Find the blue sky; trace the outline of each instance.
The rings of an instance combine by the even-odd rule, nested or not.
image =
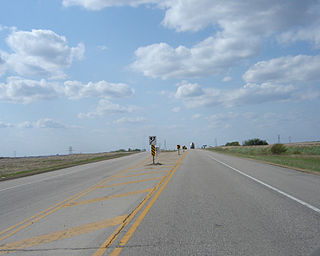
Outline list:
[[[76,152],[100,152],[126,148],[147,148],[148,135],[156,135],[161,147],[174,148],[177,144],[186,145],[193,141],[197,146],[221,144],[231,141],[242,142],[247,139],[258,137],[275,144],[281,135],[281,142],[308,141],[319,140],[320,122],[319,84],[320,78],[320,1],[312,0],[262,0],[258,1],[174,0],[12,0],[0,2],[0,131],[1,139],[0,156],[42,155],[67,153],[70,145]]]

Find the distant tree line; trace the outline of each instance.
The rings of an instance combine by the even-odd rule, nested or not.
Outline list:
[[[251,139],[244,141],[242,145],[245,146],[249,146],[264,145],[268,145],[267,141],[266,140],[262,140],[258,138],[253,138],[255,139]],[[235,142],[230,142],[226,143],[225,147],[226,146],[240,146],[240,143],[237,141],[233,141]]]

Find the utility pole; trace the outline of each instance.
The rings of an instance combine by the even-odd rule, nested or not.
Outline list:
[[[217,138],[215,138],[215,147],[217,147]]]
[[[72,146],[69,146],[69,154],[71,155],[73,153],[73,149]]]
[[[278,135],[278,144],[280,144],[280,135]]]
[[[291,143],[291,136],[289,136],[289,143]]]

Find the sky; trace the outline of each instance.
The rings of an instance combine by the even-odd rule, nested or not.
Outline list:
[[[276,144],[279,135],[282,143],[320,140],[320,0],[225,0],[27,0],[5,0],[0,3],[0,156],[22,156],[68,154],[70,145],[75,153],[101,152],[132,148],[149,149],[148,136],[157,136],[157,143],[161,148],[172,149],[178,144],[187,146],[193,141],[197,147],[204,145],[222,145],[228,142],[260,138]]]

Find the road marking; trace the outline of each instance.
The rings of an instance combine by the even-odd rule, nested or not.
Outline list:
[[[118,173],[113,175],[102,181],[76,194],[66,199],[47,209],[36,214],[31,217],[20,222],[0,232],[0,236],[6,233],[8,233],[0,238],[0,242],[1,241],[7,238],[28,227],[34,223],[38,221],[55,212],[64,207],[65,204],[72,202],[97,189],[97,187],[103,185],[112,180],[120,177],[129,170],[135,168],[147,160],[149,158],[147,158],[140,161],[136,164]]]
[[[69,238],[79,235],[107,228],[112,226],[116,226],[122,223],[127,216],[128,215],[124,215],[109,219],[95,222],[76,227],[71,228],[52,233],[42,235],[6,244],[0,247],[0,254],[5,253],[12,252],[18,250],[37,246],[41,244],[51,243],[52,242]]]
[[[125,193],[113,195],[97,198],[90,199],[88,200],[84,200],[82,201],[69,203],[64,206],[65,207],[71,207],[76,206],[83,205],[91,203],[99,202],[112,199],[129,196],[139,194],[150,192],[153,188],[151,188],[147,189],[141,190]]]
[[[210,158],[223,165],[246,177],[269,188],[270,189],[275,191],[297,202],[300,204],[305,206],[314,211],[318,213],[320,213],[320,209],[314,206],[288,194],[270,185],[255,178],[233,167],[223,162],[222,162],[215,158],[211,156],[210,157]]]
[[[105,185],[97,187],[100,188],[105,188],[117,186],[121,186],[130,184],[134,184],[137,183],[150,181],[162,179],[164,177],[162,176],[160,177],[153,178],[138,180],[134,181],[126,182],[115,184]]]
[[[167,173],[170,171],[166,170],[163,170],[159,171],[155,171],[142,173],[130,175],[121,176],[120,178],[136,177],[137,176],[148,175],[160,173],[167,172]]]
[[[144,218],[151,208],[162,192],[172,178],[174,174],[180,166],[187,153],[188,152],[185,152],[182,157],[178,160],[178,162],[174,168],[170,173],[168,178],[167,178],[163,184],[149,203],[145,208],[137,219],[125,234],[120,241],[119,244],[120,247],[115,248],[110,255],[111,256],[115,256],[119,255],[123,248],[127,243],[133,235],[138,227],[141,223]]]
[[[129,215],[129,217],[124,221],[122,225],[120,225],[116,231],[111,235],[107,238],[107,239],[100,247],[93,256],[103,256],[109,246],[118,238],[121,233],[121,232],[131,221],[137,214],[148,201],[163,183],[166,179],[172,172],[177,165],[178,165],[179,161],[178,161],[174,167],[163,178],[157,185],[144,199]]]

